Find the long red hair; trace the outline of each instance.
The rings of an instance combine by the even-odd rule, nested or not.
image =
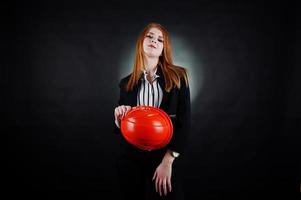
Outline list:
[[[158,28],[162,32],[164,40],[163,41],[163,49],[162,54],[159,58],[158,64],[161,68],[164,76],[165,82],[165,90],[168,92],[175,86],[179,88],[181,87],[181,78],[184,78],[187,87],[188,85],[188,79],[187,70],[183,67],[177,66],[173,64],[172,57],[171,44],[169,34],[167,30],[161,25],[157,23],[149,23],[143,30],[140,34],[136,43],[135,61],[134,62],[133,70],[126,88],[127,91],[131,91],[138,82],[141,75],[142,75],[144,67],[144,63],[145,57],[143,47],[143,42],[146,35],[151,28]]]

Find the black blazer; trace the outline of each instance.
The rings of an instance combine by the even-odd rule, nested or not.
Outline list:
[[[169,92],[165,92],[165,82],[161,67],[158,64],[157,74],[159,75],[158,80],[163,92],[163,96],[162,101],[160,105],[160,109],[164,110],[170,117],[172,121],[174,130],[172,138],[170,142],[166,147],[171,150],[181,153],[183,152],[186,144],[187,138],[190,132],[191,122],[191,110],[190,93],[189,84],[188,87],[185,83],[184,78],[181,79],[181,86],[179,90],[176,86]],[[118,105],[124,105],[137,106],[137,98],[138,90],[143,74],[139,80],[138,84],[134,87],[133,91],[126,92],[125,88],[131,76],[129,75],[121,79],[119,83],[120,90],[120,94],[118,102]],[[117,134],[121,134],[120,129],[114,124],[114,132]]]

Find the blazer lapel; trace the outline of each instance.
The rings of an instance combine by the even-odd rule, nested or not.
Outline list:
[[[131,91],[132,95],[132,99],[131,97],[132,102],[132,106],[137,106],[137,100],[138,90],[140,85],[142,81],[141,80],[142,76],[141,76],[138,81],[138,82],[134,87],[132,93]]]
[[[160,65],[158,65],[157,70],[157,75],[159,75],[158,79],[157,77],[158,81],[158,82],[162,90],[163,94],[162,102],[161,103],[159,108],[164,108],[167,100],[167,93],[165,89],[165,81],[163,73]]]

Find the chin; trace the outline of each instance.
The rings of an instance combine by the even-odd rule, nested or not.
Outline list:
[[[159,57],[160,55],[152,53],[147,52],[146,55],[149,57]]]

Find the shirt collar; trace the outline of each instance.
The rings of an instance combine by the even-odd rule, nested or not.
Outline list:
[[[159,66],[157,66],[154,73],[154,79],[155,79],[159,77],[160,77],[157,73],[158,67]],[[146,75],[147,77],[147,72],[144,68],[143,72],[145,81],[146,79],[147,81]]]

